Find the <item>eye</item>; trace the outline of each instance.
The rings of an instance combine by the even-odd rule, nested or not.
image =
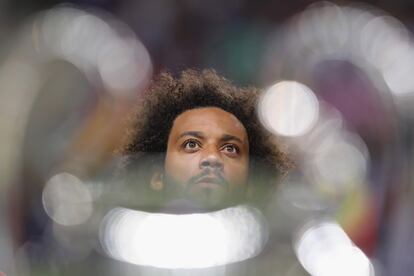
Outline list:
[[[239,153],[239,149],[236,145],[232,144],[225,144],[227,145],[223,146],[222,150],[223,150],[227,153],[233,154],[237,154]]]
[[[183,148],[187,151],[194,151],[200,148],[200,145],[198,141],[193,139],[189,139],[191,140],[186,140],[183,144]]]

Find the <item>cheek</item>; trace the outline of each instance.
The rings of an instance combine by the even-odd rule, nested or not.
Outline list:
[[[227,177],[231,185],[246,185],[247,183],[248,176],[249,172],[249,169],[248,162],[244,162],[240,163],[236,163],[228,164],[227,169]]]
[[[181,154],[177,152],[167,154],[165,161],[165,166],[164,164],[166,174],[170,177],[177,181],[186,183],[185,182],[189,179],[196,173],[198,166],[194,156],[186,154]]]

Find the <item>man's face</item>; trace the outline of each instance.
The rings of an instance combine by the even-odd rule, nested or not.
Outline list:
[[[167,188],[175,190],[181,195],[204,207],[215,207],[231,203],[245,195],[249,165],[249,147],[247,134],[243,125],[234,115],[216,107],[204,107],[185,111],[175,119],[169,136],[165,164],[165,180]]]

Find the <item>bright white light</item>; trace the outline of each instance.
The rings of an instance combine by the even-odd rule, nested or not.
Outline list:
[[[322,222],[307,227],[300,235],[295,245],[296,255],[303,266],[312,276],[328,276],[332,275],[341,276],[374,276],[373,268],[369,260],[360,249],[353,245],[351,241],[339,225],[333,222]]]
[[[86,14],[86,13],[74,8],[68,7],[61,7],[59,8],[52,9],[45,13],[44,17],[39,17],[40,21],[40,29],[41,39],[45,45],[46,50],[52,52],[50,53],[56,56],[62,56],[62,46],[61,42],[63,37],[72,24],[79,17]]]
[[[143,45],[139,41],[133,40],[114,40],[107,43],[103,48],[99,55],[98,64],[98,68],[104,83],[109,89],[111,91],[120,91],[117,93],[127,92],[131,93],[132,89],[134,93],[145,85],[147,80],[151,77],[152,69],[151,61],[148,53]]]
[[[338,54],[345,45],[349,37],[349,30],[347,24],[347,18],[342,8],[332,3],[326,2],[318,2],[310,6],[300,17],[298,23],[298,32],[303,44],[307,46],[309,50],[320,55],[322,54],[326,56]]]
[[[259,254],[267,242],[269,233],[268,234],[267,223],[264,217],[258,209],[245,205],[241,205],[236,207],[224,209],[217,212],[210,213],[210,215],[220,221],[221,224],[226,231],[228,237],[226,241],[228,254],[225,263],[232,263],[250,258]]]
[[[113,209],[105,218],[101,226],[101,242],[105,251],[112,258],[135,264],[167,268],[198,268],[215,266],[243,260],[257,255],[262,249],[267,239],[267,232],[262,215],[255,208],[242,206],[211,213],[181,215],[163,214],[153,214],[120,208]]]
[[[381,70],[385,69],[393,64],[401,62],[410,46],[410,39],[408,30],[403,25],[403,24],[396,19],[390,16],[378,16],[373,18],[361,29],[361,51],[364,58],[365,58],[378,69]]]
[[[100,77],[107,91],[115,96],[135,96],[138,91],[146,86],[152,74],[152,63],[148,52],[144,46],[127,26],[115,21],[116,24],[109,24],[111,20],[105,19],[78,9],[65,7],[53,9],[44,16],[41,26],[41,32],[44,43],[46,47],[55,57],[64,59],[73,64],[84,72],[90,81],[96,82]]]
[[[414,81],[411,76],[414,69],[414,46],[411,40],[410,33],[404,25],[395,18],[388,16],[378,16],[373,18],[362,28],[361,35],[361,48],[362,56],[380,71],[385,81],[392,92],[396,94],[414,93]]]
[[[42,196],[42,200],[45,211],[52,220],[62,225],[76,225],[84,222],[91,216],[93,208],[92,203],[92,197],[87,187],[76,177],[68,173],[61,173],[52,177],[46,184],[43,190]]]
[[[302,135],[312,128],[317,121],[319,110],[318,100],[312,91],[306,86],[298,82],[292,81],[282,81],[269,88],[261,99],[259,105],[259,115],[264,126],[270,131],[274,133],[286,136],[297,136]]]
[[[82,14],[73,18],[71,22],[61,30],[60,44],[58,51],[63,57],[85,71],[89,70],[96,65],[98,55],[103,47],[112,40],[116,38],[114,33],[106,22],[96,16],[88,14]]]
[[[398,63],[393,64],[393,65],[388,67],[382,71],[383,78],[392,92],[397,95],[400,95],[414,92],[414,78],[412,77],[412,73],[414,70],[414,46],[410,50],[405,52],[405,55],[401,55],[399,60],[398,58]]]
[[[47,48],[58,57],[65,59],[72,63],[82,70],[89,70],[95,65],[100,49],[110,41],[115,38],[115,33],[106,22],[96,16],[74,8],[68,8],[66,7],[53,9],[47,13],[43,21],[41,31],[45,43]]]

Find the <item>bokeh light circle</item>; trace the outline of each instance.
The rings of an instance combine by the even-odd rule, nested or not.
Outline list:
[[[86,221],[92,215],[93,207],[92,197],[88,188],[84,185],[80,179],[73,175],[68,173],[60,173],[53,176],[46,184],[43,190],[42,199],[44,209],[50,218],[56,223],[67,226],[80,224]]]
[[[375,274],[371,262],[359,248],[355,246],[340,225],[332,221],[323,221],[315,223],[309,223],[303,230],[299,232],[295,244],[295,251],[298,258],[303,267],[313,276],[343,275],[368,276],[374,276]]]
[[[270,131],[273,133],[285,136],[299,136],[304,134],[312,128],[318,119],[319,109],[319,104],[317,99],[311,89],[301,83],[294,81],[282,81],[270,87],[263,95],[259,103],[259,116],[263,125]]]

